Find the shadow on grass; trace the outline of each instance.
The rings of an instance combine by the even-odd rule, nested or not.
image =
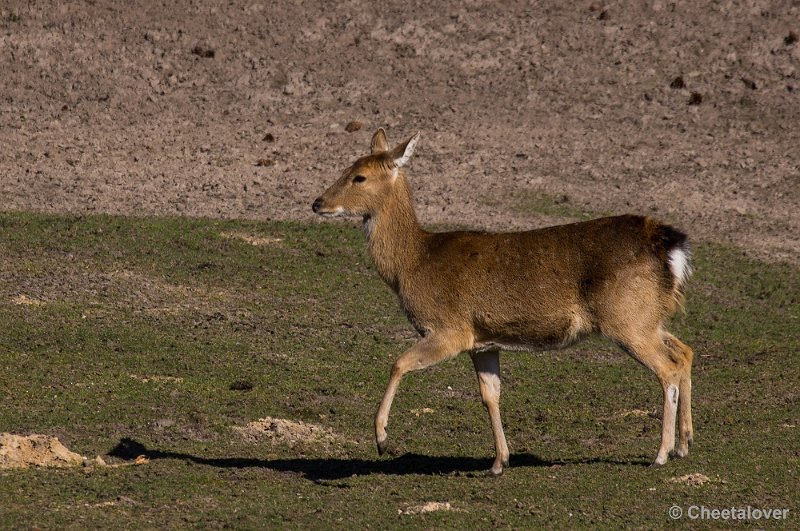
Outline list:
[[[267,468],[277,471],[298,473],[312,481],[336,480],[358,475],[382,474],[389,475],[406,475],[410,474],[441,475],[460,473],[471,475],[481,475],[490,468],[493,460],[467,457],[448,457],[407,454],[394,458],[373,460],[354,458],[292,458],[288,459],[226,458],[208,458],[185,453],[149,449],[143,444],[128,438],[124,438],[109,452],[110,456],[126,460],[133,460],[137,457],[143,455],[150,459],[173,459],[184,460],[199,464],[223,468]],[[650,462],[643,458],[635,459],[592,458],[572,460],[547,461],[528,453],[511,455],[512,468],[525,467],[547,467],[555,465],[586,464],[602,463],[635,466],[648,466]]]

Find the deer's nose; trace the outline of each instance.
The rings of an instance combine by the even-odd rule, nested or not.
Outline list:
[[[320,197],[313,202],[312,207],[312,211],[315,213],[319,212],[320,209],[322,205],[322,198]]]

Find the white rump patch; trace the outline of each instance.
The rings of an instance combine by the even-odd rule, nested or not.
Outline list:
[[[676,247],[669,251],[668,256],[668,263],[671,271],[677,282],[677,286],[682,286],[688,279],[692,272],[691,266],[689,260],[690,256],[687,250],[679,247]]]

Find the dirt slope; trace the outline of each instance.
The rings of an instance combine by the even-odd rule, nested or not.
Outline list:
[[[373,129],[385,125],[393,142],[420,129],[424,136],[410,171],[423,221],[508,229],[552,223],[526,208],[525,196],[541,193],[568,197],[570,207],[601,212],[638,212],[664,216],[698,238],[737,243],[759,255],[800,263],[800,7],[796,2],[589,2],[338,2],[223,2],[10,1],[0,7],[0,208],[48,211],[312,219],[309,204],[367,146]],[[355,119],[365,127],[349,134],[344,126]]]

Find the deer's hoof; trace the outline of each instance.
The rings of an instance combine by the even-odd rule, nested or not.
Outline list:
[[[679,448],[674,451],[670,453],[670,457],[679,458],[683,458],[688,456],[689,452],[688,446],[685,448]]]
[[[505,469],[501,466],[498,467],[496,466],[491,467],[486,473],[486,476],[491,477],[498,477],[502,475]]]
[[[388,446],[388,437],[382,440],[375,441],[377,442],[377,448],[379,456],[381,456],[385,454],[387,450]]]

